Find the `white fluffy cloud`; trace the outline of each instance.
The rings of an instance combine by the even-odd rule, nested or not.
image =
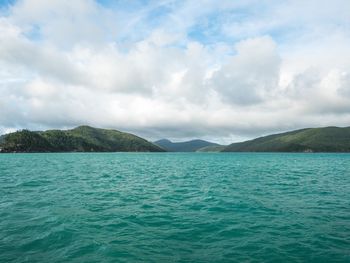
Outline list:
[[[240,13],[247,5],[222,1],[222,7],[213,10],[213,1],[203,2],[203,9],[197,11],[193,2],[183,2],[154,4],[133,12],[100,5],[92,0],[60,1],[22,0],[9,7],[0,19],[0,128],[2,132],[22,128],[39,129],[71,127],[82,124],[126,130],[154,139],[164,137],[179,139],[198,137],[216,140],[220,142],[229,142],[273,132],[303,127],[331,125],[345,126],[350,124],[350,32],[344,22],[348,13],[340,11],[340,5],[344,3],[343,9],[350,9],[346,1],[336,1],[331,9],[325,1],[317,12],[306,12],[317,6],[317,2],[310,1],[304,10],[301,2],[288,3],[288,10],[294,14],[286,14],[286,7],[273,3],[259,17],[253,8]],[[166,7],[170,9],[158,16],[158,20],[150,17],[155,11]],[[298,14],[307,25],[296,32]],[[211,32],[216,39],[199,35],[204,32]],[[207,21],[206,16],[213,16],[214,27]],[[252,16],[247,20],[240,19],[248,14]],[[335,25],[334,19],[338,19],[339,26]]]
[[[268,37],[261,37],[259,38],[249,39],[238,43],[236,46],[237,54],[233,56],[226,64],[222,65],[221,69],[216,71],[212,79],[212,86],[216,89],[218,93],[222,95],[224,101],[235,104],[253,104],[265,101],[275,92],[278,87],[280,64],[280,58],[276,49],[276,45],[272,39]]]

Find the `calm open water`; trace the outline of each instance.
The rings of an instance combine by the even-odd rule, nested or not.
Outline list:
[[[91,154],[70,153],[66,154],[0,154],[0,262],[203,262],[350,262],[350,154],[297,154],[183,153],[129,153]]]

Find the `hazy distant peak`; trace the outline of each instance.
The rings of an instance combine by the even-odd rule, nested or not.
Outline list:
[[[173,143],[173,142],[167,139],[161,139],[154,142],[155,143]]]
[[[167,139],[163,139],[156,141],[153,143],[159,146],[168,151],[175,152],[194,152],[204,147],[211,146],[219,146],[219,144],[214,143],[199,139],[194,139],[189,141],[179,142],[173,142]]]

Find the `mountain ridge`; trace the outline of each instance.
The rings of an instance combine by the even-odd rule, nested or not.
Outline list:
[[[153,143],[135,135],[111,129],[102,129],[84,125],[68,130],[58,130],[36,131],[23,130],[7,134],[0,136],[0,152],[115,152],[119,151],[123,152],[136,152],[140,151],[153,152],[162,152],[166,151],[175,152],[350,152],[350,127],[338,127],[334,126],[315,128],[307,128],[280,133],[268,135],[245,141],[231,144],[226,146],[198,139],[182,142],[173,142],[167,139],[159,140]]]
[[[190,141],[177,142],[173,142],[167,139],[162,139],[154,142],[152,142],[160,147],[161,147],[167,151],[172,152],[195,152],[200,149],[205,147],[212,146],[221,146],[218,144],[214,143],[203,140],[198,139],[188,140]]]
[[[307,128],[280,133],[259,137],[251,140],[230,144],[221,151],[226,152],[350,152],[350,127],[345,127],[327,126],[329,127],[311,128]]]
[[[123,132],[117,130],[96,128],[84,125],[68,130],[58,130],[36,131],[23,130],[7,134],[1,136],[0,143],[1,152],[119,152],[137,152],[141,151],[150,152],[161,152],[165,150],[142,138],[132,134]]]

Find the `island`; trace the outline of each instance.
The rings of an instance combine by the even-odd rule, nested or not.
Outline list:
[[[261,137],[243,142],[230,144],[221,151],[225,152],[304,152],[308,153],[317,152],[350,152],[350,127],[338,128],[340,127],[325,127],[323,128],[309,128],[303,129]]]
[[[36,131],[23,130],[7,134],[0,137],[0,148],[2,153],[17,152],[164,152],[165,150],[158,146],[142,138],[132,134],[118,131],[118,130],[94,128],[89,126],[80,126],[70,130],[58,130]]]
[[[243,142],[233,143],[226,146],[198,139],[184,142],[172,142],[167,139],[158,140],[153,143],[135,135],[111,129],[94,128],[89,126],[80,126],[73,129],[67,130],[58,130],[36,131],[22,130],[0,136],[0,152],[5,153],[24,152],[136,152],[199,152],[203,153],[208,152],[302,152],[306,153],[321,152],[350,152],[350,127],[341,128],[337,127],[311,128],[297,130],[265,136]]]

